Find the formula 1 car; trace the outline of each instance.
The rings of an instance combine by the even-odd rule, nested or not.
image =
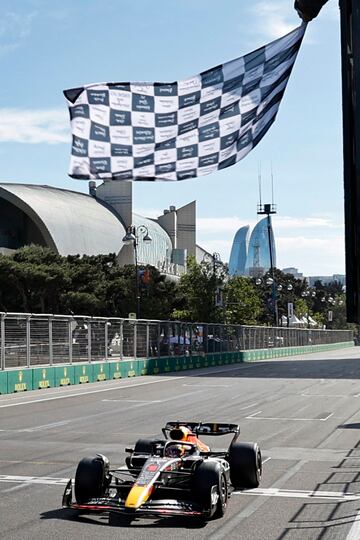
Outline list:
[[[162,430],[165,439],[139,439],[133,448],[127,448],[126,467],[112,469],[108,459],[100,453],[94,457],[85,457],[79,462],[74,479],[69,480],[63,496],[63,507],[76,509],[82,512],[114,512],[126,515],[129,521],[139,516],[145,517],[185,515],[201,517],[206,520],[224,516],[231,488],[256,488],[259,484],[262,472],[261,452],[257,444],[238,442],[240,431],[239,425],[224,423],[209,423],[170,421]],[[216,436],[234,434],[227,450],[213,451],[199,439],[199,435]]]

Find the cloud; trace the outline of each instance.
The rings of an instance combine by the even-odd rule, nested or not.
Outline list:
[[[344,273],[345,257],[343,225],[331,216],[308,216],[304,217],[276,216],[274,223],[274,228],[277,256],[277,266],[281,268],[293,266],[297,268],[306,275],[331,275],[335,273]],[[197,223],[197,243],[207,251],[220,253],[223,262],[229,260],[232,243],[235,233],[239,227],[249,224],[251,231],[256,222],[243,221],[236,217],[198,218]]]
[[[0,22],[0,55],[2,56],[12,51],[21,46],[24,41],[31,31],[32,23],[37,14],[36,12],[30,13],[23,15],[13,12],[6,12],[8,13],[3,13]]]
[[[256,19],[256,28],[261,28],[261,34],[270,39],[276,39],[288,33],[295,28],[296,24],[294,20],[294,15],[293,4],[288,0],[282,0],[274,1],[262,0],[258,2],[255,2],[253,7],[252,12]]]
[[[277,253],[277,264],[280,268],[294,266],[306,275],[331,275],[335,273],[345,273],[345,258],[344,235],[335,235],[328,238],[307,237],[301,236],[285,237],[280,237],[276,239]]]
[[[0,109],[0,142],[11,142],[37,144],[42,143],[49,144],[70,143],[70,132],[68,115],[66,111],[59,109],[37,110],[15,109]]]
[[[312,229],[333,230],[338,229],[344,226],[335,222],[331,216],[317,217],[301,217],[277,216],[272,220],[276,238],[276,231],[279,230],[283,233],[284,231],[290,233],[294,230]],[[253,220],[241,220],[240,218],[233,216],[234,217],[200,218],[197,221],[197,229],[199,233],[208,234],[228,233],[234,235],[239,228],[246,225],[250,225],[250,230],[256,225],[257,221]]]

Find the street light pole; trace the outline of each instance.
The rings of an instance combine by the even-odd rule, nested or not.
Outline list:
[[[133,242],[134,253],[135,271],[135,293],[136,299],[135,297],[136,313],[136,318],[139,319],[141,314],[140,289],[139,283],[138,262],[138,255],[137,251],[138,239],[136,235],[135,234],[135,239]]]
[[[272,236],[271,215],[276,213],[276,206],[273,204],[259,204],[257,214],[260,215],[267,215],[267,223],[268,241],[269,249],[270,267],[271,275],[273,280],[272,287],[272,304],[274,319],[274,323],[276,327],[279,325],[278,315],[277,294],[275,275],[274,266],[274,260],[273,247]]]
[[[149,234],[148,229],[145,225],[140,225],[136,227],[132,225],[127,228],[126,234],[123,239],[123,243],[127,245],[133,245],[134,253],[135,275],[135,296],[136,318],[139,319],[141,315],[141,299],[139,279],[138,264],[138,251],[137,251],[139,240],[140,233],[144,233],[142,239],[144,243],[150,243],[152,239]]]

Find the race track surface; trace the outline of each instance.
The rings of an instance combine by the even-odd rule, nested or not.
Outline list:
[[[266,361],[259,363],[226,366],[159,376],[145,377],[0,396],[0,536],[3,540],[100,539],[186,539],[191,538],[211,540],[229,539],[254,540],[360,540],[360,348],[335,351]],[[83,456],[103,453],[109,457],[112,465],[124,465],[124,448],[133,445],[138,438],[159,435],[166,421],[176,419],[240,423],[242,441],[258,441],[263,452],[264,470],[261,486],[257,490],[233,493],[224,518],[204,524],[184,518],[133,521],[129,526],[118,516],[109,521],[108,515],[80,516],[73,511],[61,509],[61,500],[66,480],[74,474],[77,463]],[[229,439],[215,438],[216,448]]]

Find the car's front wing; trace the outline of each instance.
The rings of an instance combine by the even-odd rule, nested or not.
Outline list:
[[[135,517],[140,516],[145,517],[168,516],[183,516],[206,517],[210,516],[210,511],[202,507],[195,502],[186,500],[168,499],[161,499],[149,500],[138,508],[134,510],[125,507],[124,501],[115,496],[115,497],[94,498],[82,504],[72,501],[72,481],[70,480],[67,485],[64,493],[62,507],[69,508],[91,513],[112,512]]]

